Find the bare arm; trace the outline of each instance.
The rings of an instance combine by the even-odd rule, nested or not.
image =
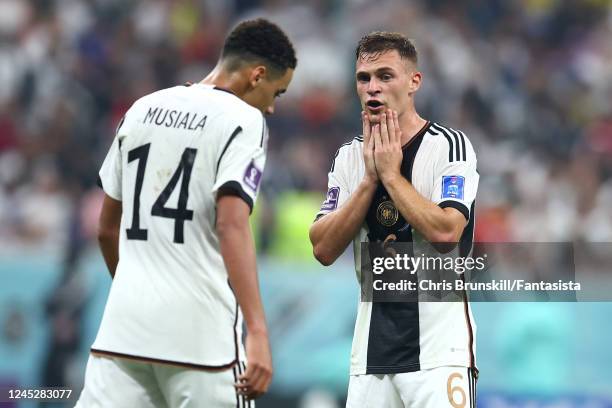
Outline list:
[[[429,243],[456,243],[460,238],[467,221],[461,212],[453,208],[441,208],[418,193],[411,183],[401,175],[400,168],[403,156],[401,148],[401,132],[398,125],[397,113],[389,111],[382,118],[380,130],[376,129],[373,133],[373,137],[375,144],[375,160],[379,176],[394,203],[406,221],[422,234]]]
[[[320,218],[314,222],[310,229],[309,234],[315,258],[322,264],[326,266],[331,265],[344,251],[358,233],[364,221],[373,196],[378,185],[378,179],[374,162],[374,142],[371,136],[371,126],[367,115],[362,111],[362,121],[364,138],[363,151],[366,170],[364,178],[356,190],[344,204],[339,209]]]
[[[122,202],[114,199],[105,194],[102,209],[99,220],[98,233],[98,240],[101,251],[111,277],[114,278],[119,258],[119,236],[122,211]]]
[[[402,176],[395,178],[386,179],[385,186],[397,208],[407,222],[422,234],[428,242],[435,243],[454,243],[458,242],[460,238],[467,221],[461,212],[452,207],[442,208],[420,195],[409,181]]]
[[[221,252],[228,274],[230,283],[244,316],[247,329],[247,340],[246,348],[248,364],[247,371],[240,377],[241,383],[236,385],[239,391],[251,398],[255,398],[267,391],[272,377],[272,363],[266,322],[260,294],[256,265],[256,259],[255,248],[248,220],[250,210],[248,205],[241,198],[220,191],[217,200],[217,215],[216,228],[219,239]]]
[[[322,264],[326,266],[331,265],[344,251],[352,240],[358,233],[363,223],[375,191],[377,187],[377,182],[364,179],[356,190],[346,202],[339,209],[320,218],[314,222],[310,229],[309,234],[310,239],[313,246],[313,252],[316,259]]]

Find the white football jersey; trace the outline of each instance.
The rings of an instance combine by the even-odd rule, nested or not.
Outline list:
[[[107,195],[122,202],[123,211],[120,230],[119,261],[97,337],[92,347],[92,352],[202,368],[230,366],[239,359],[242,317],[231,287],[221,254],[215,226],[216,214],[216,193],[221,187],[232,189],[253,208],[266,159],[267,130],[263,114],[228,91],[208,85],[195,84],[161,90],[137,100],[126,113],[99,174],[101,185]]]
[[[368,302],[360,301],[354,335],[351,357],[351,375],[404,373],[443,366],[456,366],[475,367],[475,326],[469,303],[453,302]],[[459,246],[463,256],[471,250],[474,224],[474,205],[479,178],[476,168],[476,155],[467,137],[461,132],[430,122],[403,147],[402,174],[421,195],[442,207],[452,207],[460,211],[466,218],[467,222]],[[363,225],[353,242],[355,265],[358,281],[361,281],[361,242],[382,242],[393,233],[397,242],[426,243],[424,237],[399,214],[384,186],[380,182]],[[317,217],[330,213],[342,205],[358,187],[365,174],[362,137],[358,137],[338,148],[329,176],[327,197]],[[392,226],[382,218],[391,211],[396,211]]]

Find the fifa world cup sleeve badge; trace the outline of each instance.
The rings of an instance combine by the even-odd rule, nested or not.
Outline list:
[[[243,182],[255,192],[258,188],[261,180],[262,171],[258,169],[252,160],[245,172],[243,179]]]
[[[331,211],[336,209],[337,208],[340,189],[339,187],[330,187],[327,193],[326,199],[322,205],[321,208],[322,211]]]
[[[450,198],[454,199],[463,200],[464,198],[464,184],[465,180],[463,176],[443,176],[442,181],[442,198]]]

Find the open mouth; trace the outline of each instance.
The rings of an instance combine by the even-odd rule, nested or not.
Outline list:
[[[377,100],[371,100],[366,103],[366,105],[370,111],[377,112],[382,110],[383,108],[384,110],[384,104],[381,102]]]

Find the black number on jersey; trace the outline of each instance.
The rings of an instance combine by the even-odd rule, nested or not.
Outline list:
[[[186,148],[182,154],[181,161],[178,167],[167,185],[156,200],[152,208],[151,215],[175,219],[174,238],[174,243],[184,243],[184,220],[193,220],[193,210],[187,210],[187,202],[189,194],[188,187],[197,150],[190,148]],[[184,173],[182,179],[178,202],[178,209],[164,207],[175,188],[182,173]]]
[[[178,167],[172,176],[170,180],[155,202],[151,210],[151,215],[175,219],[174,238],[175,243],[184,243],[184,221],[193,219],[193,211],[187,209],[187,203],[189,195],[189,184],[197,150],[192,148],[186,148],[183,153]],[[140,229],[139,211],[140,213],[140,198],[146,165],[150,147],[149,143],[132,150],[128,152],[128,163],[135,160],[139,160],[137,172],[133,208],[133,218],[131,227],[126,230],[128,239],[143,240],[147,240],[147,229]],[[165,206],[169,198],[176,187],[182,174],[183,176],[179,193],[178,208],[169,208]]]
[[[144,178],[144,174],[149,153],[150,143],[148,143],[132,150],[128,152],[128,163],[138,159],[138,165],[136,179],[133,207],[133,218],[131,227],[126,230],[127,236],[128,239],[139,240],[147,240],[147,229],[140,229],[140,219],[139,215],[140,205],[140,196]]]

